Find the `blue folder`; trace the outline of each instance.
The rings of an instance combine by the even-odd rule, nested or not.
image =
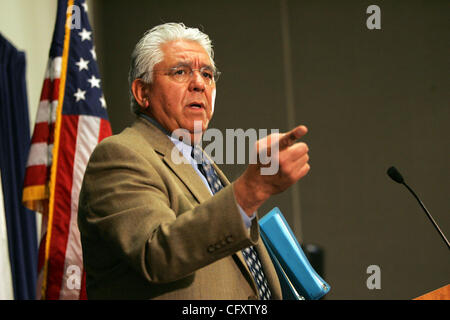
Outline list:
[[[330,287],[316,272],[310,264],[297,240],[279,208],[275,207],[261,219],[259,221],[261,237],[268,250],[279,278],[284,300],[315,300],[319,299],[329,292]]]

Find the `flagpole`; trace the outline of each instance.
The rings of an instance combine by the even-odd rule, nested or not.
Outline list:
[[[61,67],[61,76],[60,80],[58,101],[56,113],[56,117],[53,152],[50,183],[49,200],[49,212],[46,239],[45,256],[43,270],[43,281],[41,289],[41,299],[46,299],[49,253],[50,249],[52,225],[54,209],[54,200],[58,159],[59,146],[61,126],[63,102],[64,102],[65,88],[69,50],[70,38],[70,33],[69,22],[72,14],[72,10],[66,10],[66,17],[64,43]],[[68,0],[67,4],[67,8],[73,7],[73,0]]]

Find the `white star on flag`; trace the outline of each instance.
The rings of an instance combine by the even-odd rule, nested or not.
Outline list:
[[[86,80],[91,84],[91,88],[98,87],[96,88],[100,88],[100,79],[95,77],[93,74],[92,77],[90,79]]]
[[[81,41],[87,40],[91,40],[91,33],[93,32],[88,31],[84,28],[83,28],[81,33],[80,31],[79,35],[81,36]]]
[[[103,94],[100,99],[99,97],[100,103],[101,101],[101,106],[106,109],[106,102]]]
[[[85,100],[86,99],[85,97],[86,91],[80,90],[82,89],[78,88],[76,93],[74,95],[76,99],[76,103],[77,102],[81,100]]]
[[[80,71],[84,69],[88,70],[88,66],[89,62],[88,60],[84,60],[84,59],[80,57],[80,61],[75,64],[79,67],[79,71]]]

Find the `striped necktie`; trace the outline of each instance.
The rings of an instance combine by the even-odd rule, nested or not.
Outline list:
[[[257,253],[253,246],[252,246],[242,250],[242,253],[247,264],[257,285],[259,295],[262,300],[270,300],[271,296],[271,292],[268,286],[267,280],[265,276]],[[223,185],[210,162],[199,147],[193,147],[191,155],[197,164],[199,170],[205,177],[210,187],[213,194],[215,194],[223,188]]]

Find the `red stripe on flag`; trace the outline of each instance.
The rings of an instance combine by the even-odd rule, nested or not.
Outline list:
[[[24,183],[24,187],[32,186],[37,185],[44,185],[47,183],[49,174],[50,168],[45,165],[34,165],[32,166],[28,166],[25,175]]]
[[[83,272],[81,283],[81,286],[79,299],[82,300],[87,300],[86,285],[86,273],[84,269]]]
[[[40,101],[46,100],[50,100],[52,85],[53,87],[52,82],[49,78],[45,78],[43,84],[43,86],[41,92]]]
[[[50,127],[48,122],[41,122],[35,124],[34,131],[31,143],[49,142],[50,130],[53,130],[54,126],[54,124]],[[54,143],[52,141],[50,144]]]
[[[36,123],[31,143],[35,143],[46,142],[49,144],[53,144],[54,142],[54,132],[55,124],[53,123],[42,122],[40,123]]]
[[[58,100],[59,96],[60,80],[61,79],[57,78],[53,80],[53,85],[50,98],[49,101],[51,101]]]
[[[41,93],[40,101],[46,100],[51,101],[58,100],[59,90],[60,80],[61,79],[57,78],[52,81],[51,79],[47,78],[45,79],[44,80],[43,87]]]
[[[65,253],[70,225],[72,184],[74,159],[77,135],[78,121],[78,115],[62,115],[61,123],[60,142],[59,146],[54,198],[54,203],[52,227],[48,266],[47,288],[46,299],[59,299],[60,289],[61,285],[67,285],[61,283],[64,270]]]
[[[98,142],[100,142],[105,138],[112,135],[112,132],[109,120],[101,119],[100,124],[100,129],[99,133]]]

